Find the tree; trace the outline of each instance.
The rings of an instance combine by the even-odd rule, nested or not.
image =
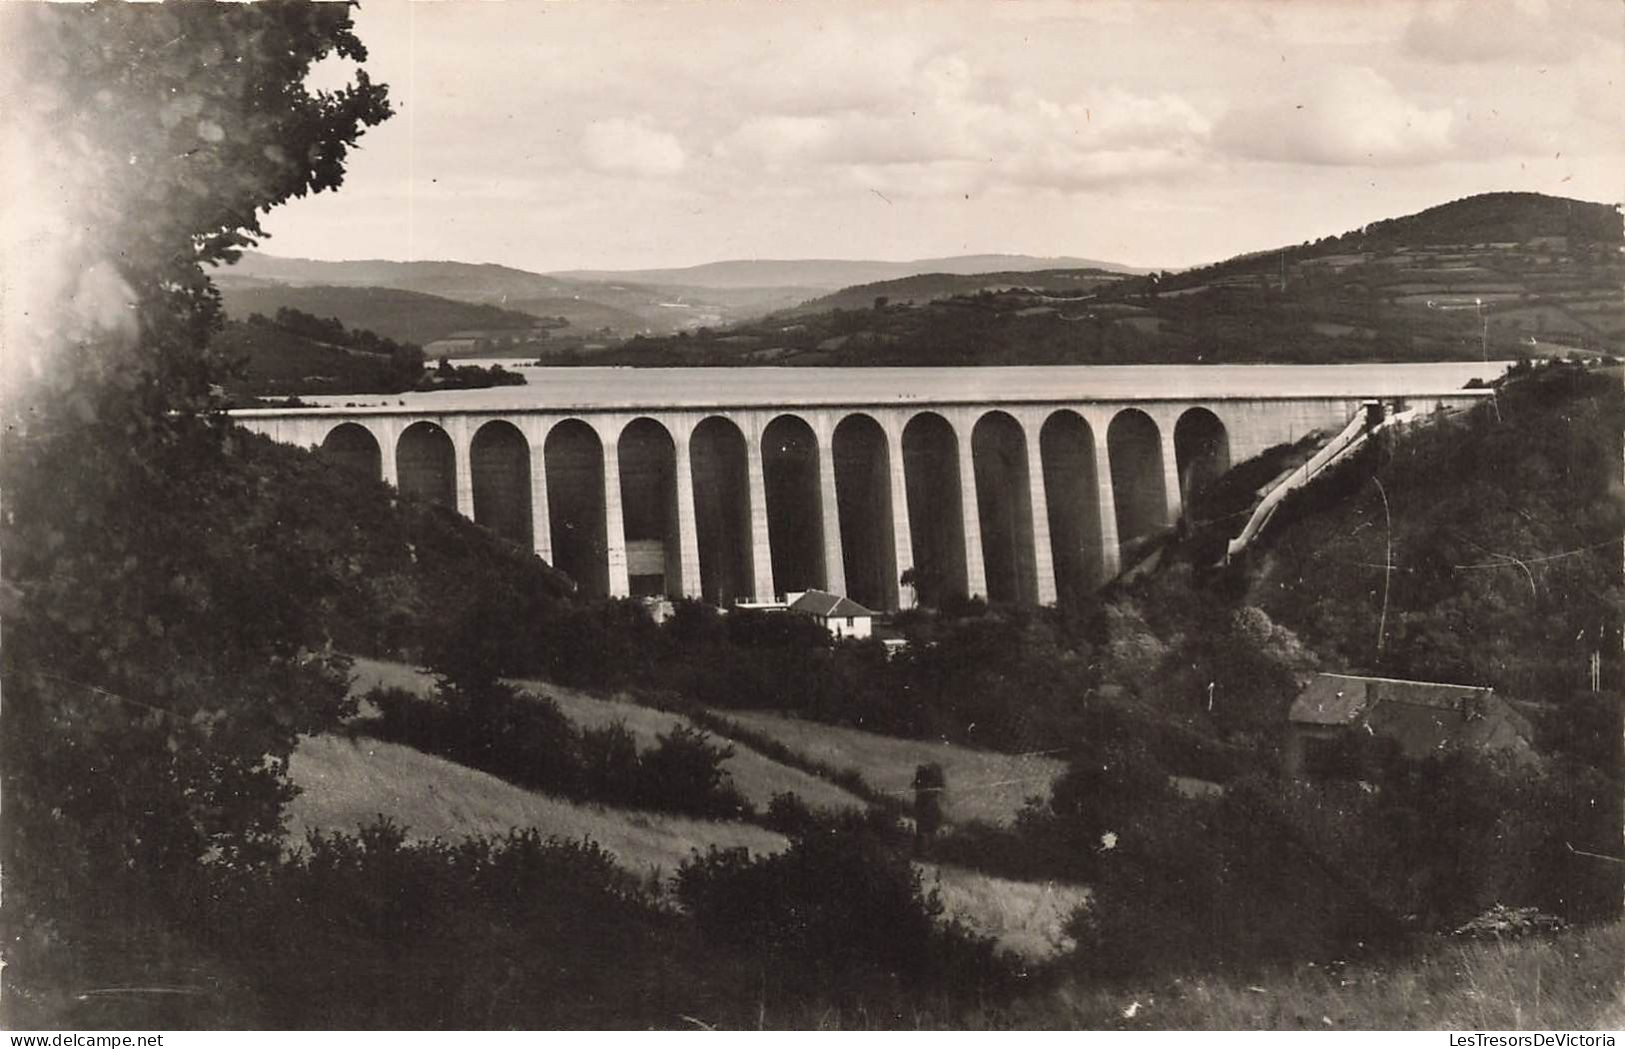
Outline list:
[[[344,553],[302,541],[300,521],[319,511],[284,492],[210,399],[219,366],[209,350],[222,310],[204,265],[230,260],[262,234],[257,214],[293,197],[339,186],[347,153],[363,129],[390,115],[384,89],[359,72],[344,90],[311,92],[304,83],[312,64],[330,55],[364,61],[345,4],[14,5],[0,14],[14,57],[3,89],[30,148],[22,161],[59,236],[37,238],[26,280],[15,280],[20,252],[7,250],[6,355],[28,366],[6,388],[0,479],[8,502],[0,527],[6,643],[0,658],[6,692],[0,736],[5,798],[6,921],[24,983],[44,944],[73,944],[68,914],[90,929],[160,903],[184,907],[187,873],[202,864],[241,868],[274,860],[280,848],[287,763],[299,734],[330,727],[347,711],[344,674],[312,612],[332,600]]]
[[[87,380],[140,394],[146,408],[198,407],[210,381],[205,350],[220,315],[219,298],[202,267],[231,260],[263,235],[258,214],[290,199],[341,185],[346,155],[362,131],[391,115],[385,91],[358,68],[353,83],[337,91],[311,91],[304,83],[312,64],[330,56],[362,63],[367,53],[352,31],[349,5],[272,1],[248,5],[17,5],[3,13],[14,56],[5,92],[29,142],[34,186],[44,206],[70,232],[33,261],[79,279],[56,282],[54,310],[40,311],[12,348],[58,365],[42,377],[80,413],[95,400],[89,392],[69,393]],[[118,295],[135,304],[136,338],[106,339],[108,327],[130,336],[128,326],[83,324]]]

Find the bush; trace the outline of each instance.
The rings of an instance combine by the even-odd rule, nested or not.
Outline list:
[[[962,991],[991,989],[1003,983],[1008,973],[988,942],[954,924],[940,925],[942,905],[935,891],[923,892],[919,873],[905,856],[887,847],[877,836],[854,822],[843,828],[797,838],[785,853],[753,859],[743,848],[710,851],[683,864],[674,880],[678,897],[693,916],[707,942],[727,948],[754,947],[778,979],[814,978],[818,984],[854,990],[884,976],[912,986],[941,980]]]
[[[793,792],[776,792],[771,799],[764,820],[766,826],[791,838],[799,837],[815,829],[819,823],[817,816],[801,797]]]
[[[702,816],[738,818],[751,812],[751,807],[732,785],[723,763],[736,752],[731,745],[714,745],[706,732],[680,724],[658,738],[658,746],[640,757],[637,778],[638,794],[647,807],[667,809]]]
[[[732,746],[716,746],[704,731],[678,725],[649,751],[639,754],[634,736],[620,723],[580,733],[552,699],[493,683],[471,692],[444,683],[431,698],[396,689],[378,689],[366,697],[378,710],[377,716],[354,726],[356,731],[413,747],[492,774],[519,786],[581,800],[710,818],[740,819],[752,815],[752,808],[732,784],[724,764],[734,753]]]
[[[1533,907],[1508,907],[1502,904],[1497,904],[1453,931],[1455,936],[1471,939],[1502,941],[1556,932],[1565,928],[1567,923],[1553,915],[1543,913]]]
[[[253,1012],[237,1022],[260,1028],[391,1029],[543,1028],[678,1024],[681,1013],[714,1007],[724,966],[696,955],[683,922],[660,909],[610,855],[594,843],[541,839],[533,830],[451,844],[407,841],[404,828],[382,821],[352,834],[313,835],[294,858],[254,879],[213,885],[190,926],[206,932],[205,948],[252,989]]]
[[[583,731],[578,748],[582,764],[581,780],[585,796],[608,803],[631,805],[638,804],[638,784],[641,765],[635,737],[623,722],[618,721],[607,726]]]

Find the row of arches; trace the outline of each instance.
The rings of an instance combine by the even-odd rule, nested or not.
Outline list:
[[[762,431],[760,447],[761,522],[753,525],[751,448],[741,428],[724,416],[706,417],[687,435],[687,479],[679,473],[679,444],[664,424],[639,416],[621,428],[610,460],[597,430],[580,419],[564,419],[548,428],[541,454],[542,488],[533,488],[532,446],[517,426],[501,419],[486,422],[474,432],[467,456],[473,519],[514,541],[550,552],[552,562],[592,594],[609,594],[623,584],[632,596],[685,593],[723,606],[755,595],[764,576],[779,593],[822,587],[838,590],[875,609],[900,606],[899,573],[910,568],[917,598],[930,604],[952,593],[985,593],[990,602],[1035,603],[1053,596],[1041,582],[1040,562],[1053,566],[1054,589],[1061,593],[1096,588],[1117,559],[1112,543],[1127,549],[1171,524],[1164,444],[1156,419],[1130,407],[1112,417],[1102,444],[1083,415],[1063,408],[1045,416],[1034,442],[1018,419],[1001,410],[986,411],[972,424],[967,444],[946,416],[918,411],[902,426],[898,448],[875,417],[856,411],[839,420],[825,449],[807,421],[791,413],[774,417]],[[401,494],[456,507],[457,459],[451,436],[433,421],[419,420],[401,431],[394,452]],[[1191,408],[1177,418],[1172,440],[1179,500],[1229,468],[1224,424],[1207,408]],[[360,474],[382,476],[380,443],[367,427],[350,421],[332,428],[321,446],[328,455]],[[626,580],[612,581],[610,531],[616,518],[625,538]],[[617,501],[606,498],[606,462],[615,475]],[[537,521],[532,493],[546,502],[545,524]],[[685,527],[685,502],[691,498],[693,525]],[[547,543],[537,544],[536,528],[546,526]],[[1111,502],[1101,497],[1109,477]]]

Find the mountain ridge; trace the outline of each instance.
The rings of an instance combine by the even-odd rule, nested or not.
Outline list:
[[[725,288],[748,287],[807,286],[833,291],[854,285],[929,274],[970,275],[994,272],[1087,269],[1137,275],[1151,270],[1098,260],[1067,256],[1045,257],[1011,253],[985,253],[906,260],[881,260],[822,258],[790,259],[724,259],[688,267],[617,270],[580,269],[552,271],[548,275],[568,280],[620,280],[656,284],[685,284],[693,286]]]
[[[972,279],[940,277],[854,286],[755,322],[673,338],[633,338],[593,363],[644,365],[898,365],[1375,362],[1559,356],[1625,356],[1625,237],[1618,206],[1526,193],[1476,195],[1299,244],[1252,252],[1191,270],[1088,279],[1083,273],[984,274]]]

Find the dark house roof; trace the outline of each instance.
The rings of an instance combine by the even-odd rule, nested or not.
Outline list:
[[[872,617],[875,613],[846,597],[819,590],[808,590],[789,606],[791,610],[825,618],[848,617]]]
[[[1293,702],[1288,718],[1295,727],[1364,727],[1375,735],[1395,740],[1406,757],[1419,758],[1450,745],[1479,749],[1530,752],[1531,727],[1523,716],[1485,687],[1334,674],[1318,674]]]

